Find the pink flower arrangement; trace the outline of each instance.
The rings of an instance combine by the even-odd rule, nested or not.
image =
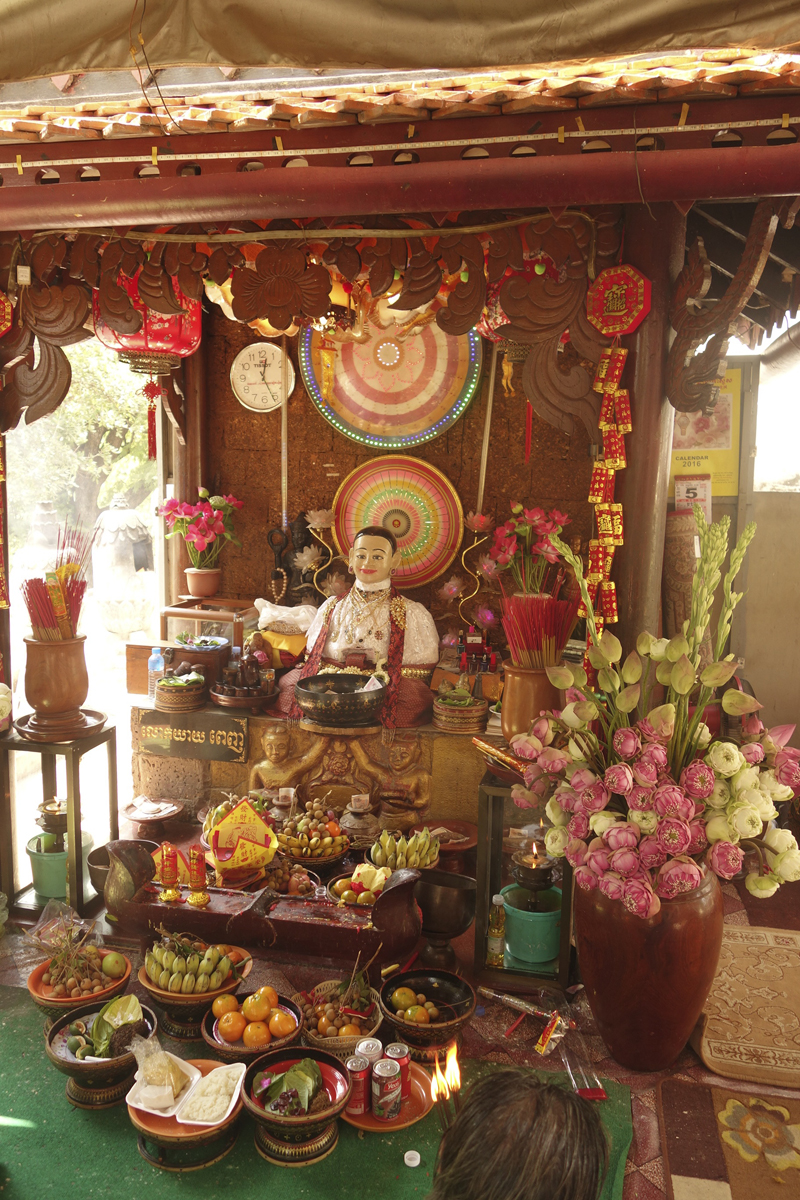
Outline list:
[[[551,535],[558,535],[571,518],[554,508],[547,515],[542,508],[525,508],[517,502],[512,507],[512,518],[495,528],[493,544],[489,555],[500,570],[510,569],[515,581],[516,589],[524,593],[538,593],[545,592],[551,566],[559,561],[559,553],[551,539]],[[469,519],[478,520],[471,513],[467,520],[468,527],[473,528]]]
[[[164,516],[168,531],[166,537],[183,536],[192,566],[199,569],[213,569],[217,564],[221,551],[228,542],[241,547],[233,532],[233,511],[243,507],[243,502],[232,496],[210,496],[206,489],[198,488],[199,502],[194,505],[172,498],[165,501],[158,507],[158,514]]]

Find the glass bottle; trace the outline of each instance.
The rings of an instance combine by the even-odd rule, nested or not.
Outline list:
[[[505,941],[504,931],[505,927],[505,917],[504,900],[502,895],[497,894],[492,897],[492,905],[489,916],[486,965],[491,967],[500,968],[504,967]]]
[[[151,700],[155,695],[157,681],[164,676],[165,662],[160,647],[153,647],[151,655],[148,660],[148,695]]]

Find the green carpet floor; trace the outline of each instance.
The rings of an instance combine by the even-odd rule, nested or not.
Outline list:
[[[45,1056],[42,1041],[43,1017],[24,989],[1,986],[0,991],[0,1200],[167,1200],[177,1196],[187,1200],[254,1200],[255,1196],[286,1200],[348,1200],[357,1195],[377,1195],[383,1200],[410,1200],[425,1197],[430,1189],[440,1137],[439,1123],[434,1113],[407,1130],[379,1135],[363,1134],[341,1121],[337,1150],[320,1164],[302,1169],[277,1168],[264,1161],[254,1149],[254,1124],[246,1113],[240,1120],[238,1141],[229,1156],[213,1167],[179,1176],[153,1168],[138,1154],[136,1138],[124,1105],[106,1111],[88,1112],[73,1108],[65,1097],[66,1077],[54,1069]],[[609,1100],[601,1104],[601,1113],[610,1142],[610,1169],[603,1192],[603,1200],[621,1200],[624,1168],[632,1134],[629,1088],[606,1080]],[[162,1038],[162,1045],[185,1058],[210,1058],[206,1043],[178,1043]],[[467,1083],[501,1067],[484,1061],[464,1063]],[[421,1166],[409,1170],[402,1158],[410,1148],[421,1154]]]

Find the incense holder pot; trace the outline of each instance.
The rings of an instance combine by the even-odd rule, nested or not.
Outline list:
[[[35,732],[49,734],[53,740],[71,738],[84,723],[80,710],[87,697],[89,684],[84,652],[86,639],[83,635],[75,638],[50,642],[24,638],[26,646],[25,695],[35,714],[28,724]]]
[[[527,668],[518,666],[507,660],[503,665],[505,679],[501,711],[501,727],[504,738],[508,743],[515,734],[527,734],[532,723],[541,712],[562,707],[560,691],[551,683],[544,668]]]

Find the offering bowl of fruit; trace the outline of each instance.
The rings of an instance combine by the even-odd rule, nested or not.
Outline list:
[[[366,863],[357,865],[354,871],[337,877],[328,883],[328,896],[340,906],[352,906],[371,907],[383,890],[392,873],[388,867],[378,868]]]
[[[278,835],[278,855],[287,859],[310,860],[309,864],[319,869],[330,865],[343,858],[349,848],[349,839],[342,831],[333,809],[325,810],[320,802],[311,800],[306,802],[304,811],[286,820]]]
[[[211,804],[202,817],[203,826],[201,838],[201,843],[206,849],[210,849],[210,839],[211,831],[240,803],[242,799],[247,798],[254,810],[262,817],[268,817],[270,812],[270,799],[258,792],[248,793],[245,786],[237,792],[223,792],[224,798],[217,804]]]
[[[96,1000],[60,1015],[53,1023],[46,1035],[45,1050],[48,1058],[55,1068],[69,1077],[65,1093],[71,1104],[83,1108],[105,1108],[122,1102],[133,1081],[137,1061],[129,1048],[134,1034],[149,1040],[157,1031],[157,1018],[149,1007],[140,1004],[136,996],[128,995],[103,1003]]]
[[[396,1039],[419,1049],[442,1045],[454,1038],[464,1024],[473,1016],[476,1005],[476,994],[472,987],[457,975],[444,971],[414,970],[393,976],[384,983],[380,991],[379,1002],[382,1015],[395,1031]]]
[[[145,955],[145,966],[139,969],[138,980],[166,1014],[161,1023],[165,1032],[174,1037],[186,1040],[199,1038],[201,1018],[219,995],[233,994],[252,969],[253,961],[248,952],[239,947],[224,945],[211,946],[185,935],[164,934]]]
[[[271,865],[264,878],[262,886],[267,887],[283,895],[304,897],[313,896],[315,889],[321,882],[319,876],[299,863],[293,863],[288,859],[279,859]]]
[[[314,1049],[325,1049],[343,1062],[354,1054],[357,1043],[364,1038],[375,1036],[382,1021],[378,992],[370,986],[364,975],[360,973],[353,979],[326,981],[317,985],[311,993],[297,993],[291,998],[302,1010],[304,1019],[303,1043]]]
[[[403,835],[394,836],[384,830],[370,849],[369,856],[373,864],[378,868],[387,867],[391,870],[407,868],[415,869],[427,869],[435,866],[439,857],[439,839],[430,837],[430,830],[426,827],[408,838]]]
[[[265,1159],[279,1165],[302,1165],[319,1160],[331,1152],[338,1141],[337,1118],[349,1102],[352,1088],[349,1072],[339,1059],[325,1050],[293,1047],[287,1050],[273,1049],[255,1060],[245,1074],[242,1092],[244,1106],[256,1122],[256,1148]]]
[[[301,1007],[287,997],[281,996],[270,986],[265,986],[240,998],[228,994],[218,996],[204,1017],[201,1028],[202,1037],[218,1056],[227,1062],[247,1062],[269,1050],[284,1049],[299,1040],[304,1026],[304,1015]]]
[[[131,962],[126,956],[84,940],[80,945],[65,944],[57,954],[35,968],[28,977],[27,984],[29,992],[35,1003],[51,1016],[69,1011],[90,1000],[99,1002],[100,1006],[126,990],[131,974]]]

